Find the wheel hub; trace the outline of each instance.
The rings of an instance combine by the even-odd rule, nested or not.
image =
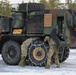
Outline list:
[[[40,61],[45,57],[45,53],[44,49],[43,49],[40,47],[36,47],[33,51],[33,56],[36,60]]]
[[[38,51],[36,55],[37,56],[42,56],[42,52]]]
[[[28,60],[30,63],[30,65],[40,66],[44,66],[46,64],[47,56],[48,46],[45,42],[44,44],[44,41],[42,41],[39,39],[32,41],[28,48],[28,59],[30,60]]]
[[[9,56],[12,58],[14,58],[15,57],[17,52],[16,51],[14,47],[10,47],[8,51]]]

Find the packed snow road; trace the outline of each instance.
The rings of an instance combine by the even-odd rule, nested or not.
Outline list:
[[[3,73],[1,75],[4,73],[9,73],[8,75],[10,75],[10,73],[17,73],[17,74],[22,75],[20,74],[25,73],[25,75],[76,75],[76,50],[71,50],[70,52],[70,56],[69,57],[65,62],[61,63],[61,67],[60,68],[56,68],[56,65],[55,64],[51,65],[50,69],[46,69],[43,67],[39,67],[27,66],[23,67],[17,66],[10,66],[4,63],[0,55],[0,73]]]

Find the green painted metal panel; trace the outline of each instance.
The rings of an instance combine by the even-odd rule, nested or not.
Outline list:
[[[50,35],[52,28],[46,27],[44,29],[44,35]]]

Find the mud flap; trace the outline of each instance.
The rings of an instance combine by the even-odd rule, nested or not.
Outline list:
[[[56,42],[56,43],[59,47],[61,44],[61,42],[57,36],[56,31],[56,29],[53,29],[50,35],[52,39]]]

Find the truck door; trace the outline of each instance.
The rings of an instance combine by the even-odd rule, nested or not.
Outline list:
[[[43,19],[44,21],[44,15],[42,11],[40,12],[40,11],[33,14],[33,12],[31,12],[28,16],[27,29],[27,35],[29,36],[42,36],[44,32],[44,30],[43,27],[44,29],[43,25],[44,27],[43,21],[44,23]],[[31,34],[32,35],[30,35],[30,34]]]
[[[10,30],[10,18],[6,17],[2,20],[2,22],[3,32],[9,32]]]
[[[64,41],[65,39],[65,29],[64,20],[64,16],[60,16],[58,17],[57,18],[57,27],[58,31],[57,29],[57,34],[60,39],[60,40]]]

